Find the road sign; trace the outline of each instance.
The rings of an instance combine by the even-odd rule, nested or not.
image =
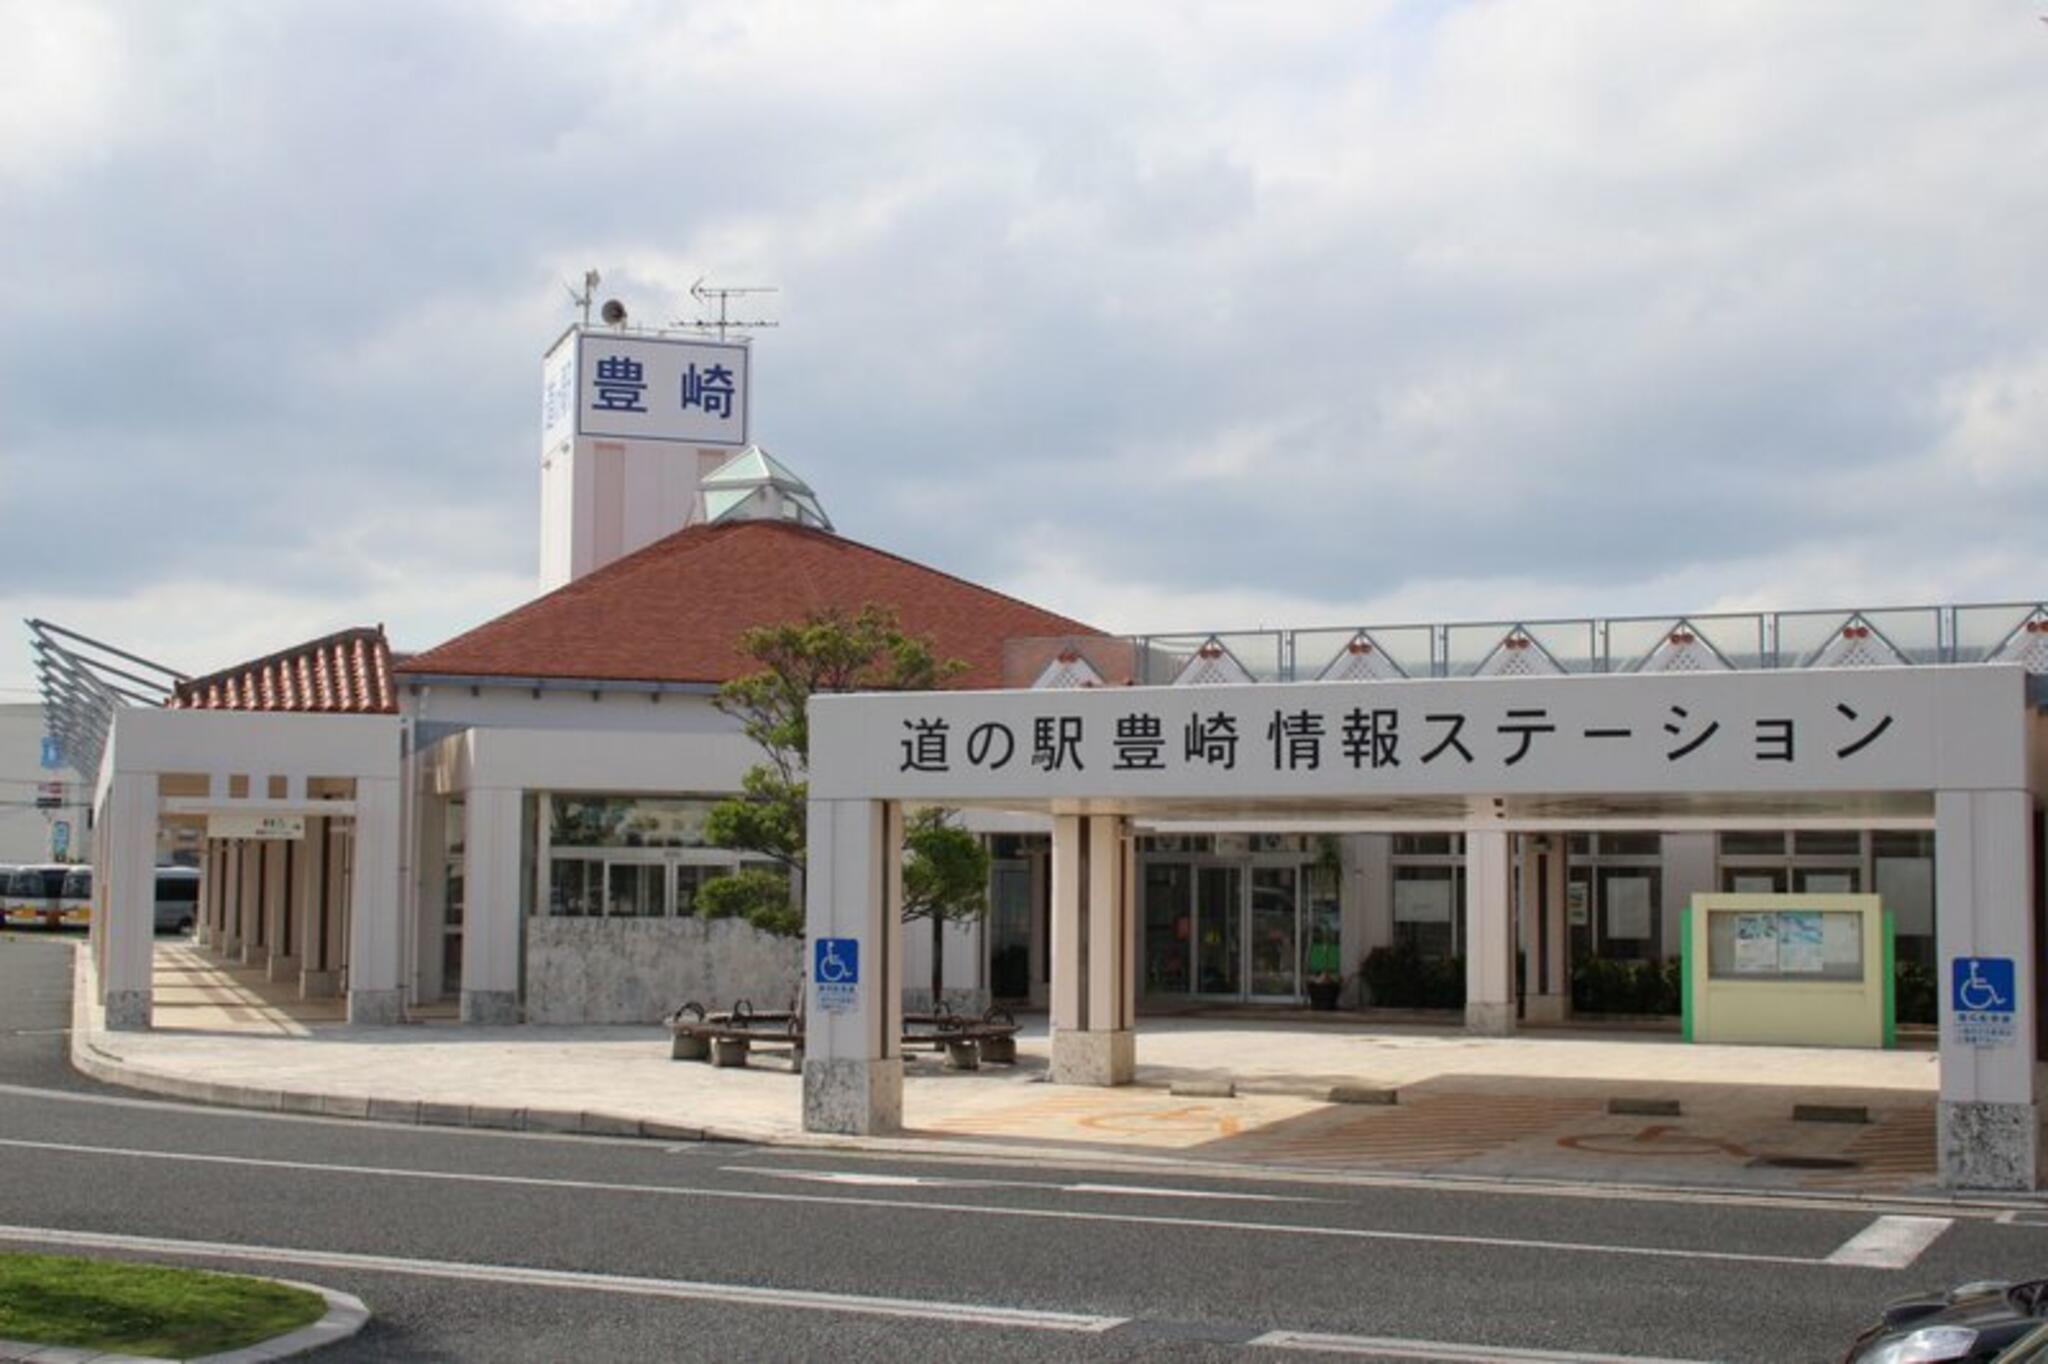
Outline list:
[[[70,845],[71,826],[68,820],[57,820],[52,824],[51,841],[51,854],[54,860],[64,860],[67,856]]]
[[[63,764],[62,748],[59,740],[54,735],[44,735],[41,740],[40,765],[43,769],[52,770],[60,768]]]
[[[2015,962],[2011,957],[1956,957],[1952,964],[1951,1016],[1956,1040],[1965,1045],[1982,1048],[2007,1047],[2014,1043],[2017,995]]]
[[[35,802],[38,809],[61,808],[65,802],[65,784],[60,781],[45,781],[38,784]]]
[[[852,938],[820,938],[814,944],[814,965],[811,996],[822,1013],[841,1013],[851,1011],[855,1004],[859,979],[859,940]]]

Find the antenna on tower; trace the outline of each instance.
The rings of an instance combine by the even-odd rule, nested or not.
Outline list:
[[[583,277],[583,291],[579,293],[565,281],[564,286],[572,301],[581,309],[583,325],[588,326],[590,322],[591,310],[596,288],[600,281],[600,273],[596,268],[585,270]]]
[[[689,289],[690,296],[708,307],[715,303],[717,314],[716,318],[676,319],[671,325],[700,330],[714,330],[722,342],[729,328],[771,328],[779,326],[779,322],[768,320],[738,320],[729,318],[729,306],[732,299],[744,296],[775,293],[780,291],[774,286],[718,287],[707,286],[701,276]]]

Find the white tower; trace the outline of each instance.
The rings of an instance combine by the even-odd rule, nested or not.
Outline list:
[[[726,464],[747,445],[751,355],[747,344],[628,327],[573,325],[549,350],[543,362],[540,590],[549,592],[689,524],[699,507],[702,477]],[[623,322],[624,310],[607,303],[606,317]]]

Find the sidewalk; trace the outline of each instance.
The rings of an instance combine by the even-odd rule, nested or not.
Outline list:
[[[80,951],[74,1062],[102,1080],[180,1097],[290,1111],[462,1125],[982,1155],[1142,1160],[1238,1170],[1271,1167],[1351,1174],[1389,1172],[1880,1195],[1930,1191],[1935,1172],[1934,1113],[1938,1073],[1934,1052],[1684,1045],[1669,1036],[1555,1031],[1489,1040],[1415,1026],[1351,1026],[1201,1017],[1140,1020],[1138,1084],[1113,1090],[1046,1085],[1047,1037],[1043,1019],[1027,1020],[1016,1067],[952,1073],[921,1053],[906,1062],[904,1135],[886,1140],[824,1137],[800,1130],[800,1080],[773,1060],[743,1070],[670,1060],[667,1033],[658,1027],[466,1027],[430,1024],[350,1030],[328,1006],[302,1007],[250,970],[227,967],[187,943],[158,948],[159,1029],[148,1033],[105,1033],[91,1015],[88,953]],[[1869,1123],[1793,1121],[1793,1104],[1865,1106]],[[1609,1114],[1613,1098],[1679,1100],[1679,1116]],[[1174,1097],[1176,1082],[1232,1078],[1236,1098]],[[1330,1102],[1336,1086],[1398,1089],[1393,1105]]]

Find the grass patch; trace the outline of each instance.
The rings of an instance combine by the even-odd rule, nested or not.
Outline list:
[[[0,1253],[0,1338],[123,1353],[182,1359],[240,1348],[307,1325],[324,1316],[327,1302],[317,1294],[260,1280],[160,1265],[48,1255]]]

